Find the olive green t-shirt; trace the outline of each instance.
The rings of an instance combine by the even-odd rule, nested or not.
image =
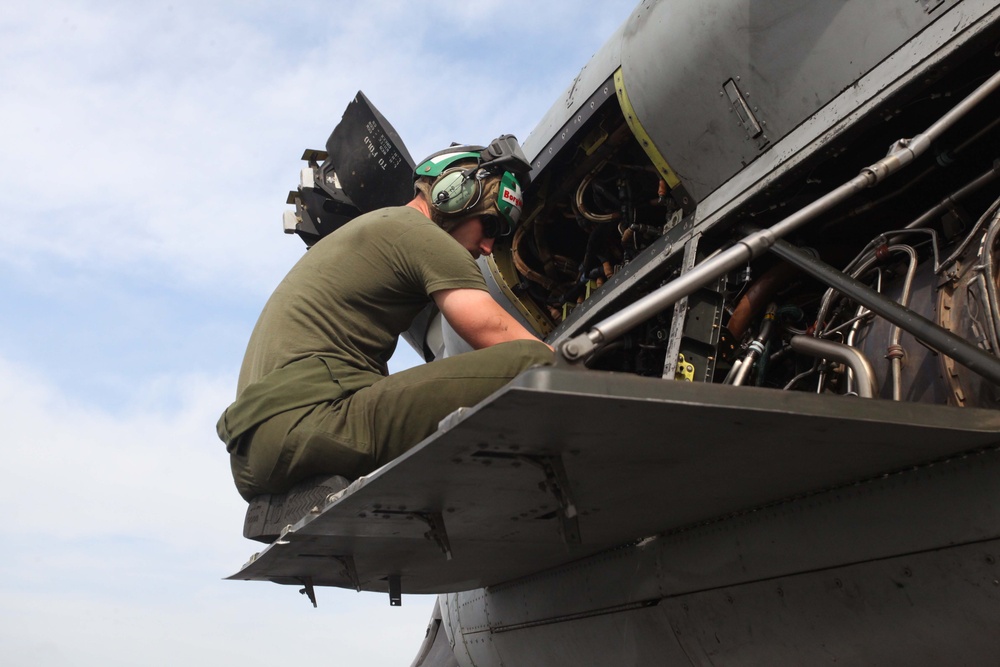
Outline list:
[[[275,290],[262,311],[251,336],[239,377],[237,400],[220,419],[219,434],[227,443],[249,427],[285,410],[330,400],[338,394],[351,392],[371,384],[388,374],[387,363],[395,348],[400,334],[408,329],[416,315],[430,302],[430,295],[436,291],[457,288],[488,289],[470,252],[423,214],[411,207],[392,207],[362,215],[318,242],[300,259]]]

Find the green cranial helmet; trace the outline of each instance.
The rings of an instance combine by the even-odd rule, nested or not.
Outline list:
[[[518,175],[526,179],[530,167],[513,135],[504,135],[493,141],[488,147],[465,145],[457,145],[433,154],[419,164],[414,173],[415,189],[423,193],[430,206],[433,220],[449,231],[465,218],[480,216],[491,219],[490,236],[502,236],[510,233],[518,222],[523,205],[523,190]],[[494,217],[497,224],[491,224]]]

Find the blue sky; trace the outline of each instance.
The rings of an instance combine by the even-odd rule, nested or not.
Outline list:
[[[594,1],[358,2],[134,2],[52,0],[43,4],[7,3],[0,16],[0,439],[7,472],[0,499],[6,509],[0,547],[0,640],[4,665],[247,665],[322,661],[337,664],[408,665],[421,641],[433,597],[406,597],[402,608],[390,608],[385,596],[321,588],[317,610],[288,586],[224,581],[257,549],[240,535],[245,505],[233,489],[223,445],[214,436],[214,420],[231,399],[246,340],[265,299],[305,246],[280,231],[285,196],[297,184],[302,149],[322,147],[347,104],[361,88],[398,130],[416,159],[455,141],[478,144],[508,131],[523,139],[585,63],[631,12],[633,0]],[[402,347],[392,365],[397,371],[416,362]]]

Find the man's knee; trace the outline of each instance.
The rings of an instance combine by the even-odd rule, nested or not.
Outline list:
[[[524,340],[515,342],[520,343],[524,350],[523,354],[527,357],[535,361],[537,365],[549,365],[554,363],[554,352],[547,344],[539,340]]]
[[[518,373],[533,366],[544,365],[550,365],[554,363],[554,352],[542,341],[525,339],[508,342],[493,346],[515,361]]]

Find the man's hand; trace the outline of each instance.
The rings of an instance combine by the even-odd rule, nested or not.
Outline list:
[[[460,288],[433,292],[432,297],[442,314],[455,331],[470,345],[475,349],[481,349],[505,342],[524,339],[539,340],[497,303],[488,292],[476,289]]]

